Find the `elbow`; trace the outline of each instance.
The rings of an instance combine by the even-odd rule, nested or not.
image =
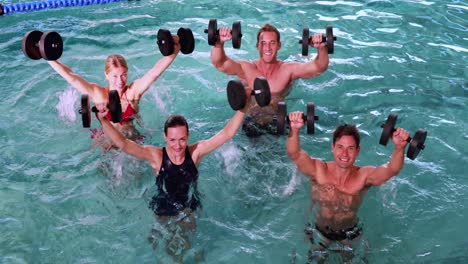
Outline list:
[[[226,141],[227,141],[231,139],[236,135],[237,131],[230,131],[225,133],[225,137]]]
[[[401,170],[401,168],[395,168],[391,170],[391,177],[397,176],[400,172]]]
[[[217,61],[213,60],[211,61],[213,66],[219,71],[223,72],[224,69],[223,64],[223,63],[218,60]]]
[[[290,151],[292,150],[287,149],[287,154],[290,159],[294,161],[297,159],[298,159],[299,155],[299,152],[295,151]]]
[[[224,65],[226,60],[221,57],[222,58],[215,56],[211,56],[211,62],[214,67],[218,70],[224,73],[225,67]]]
[[[116,147],[125,152],[128,150],[129,145],[127,141],[127,139],[123,138],[116,140],[113,142]]]
[[[328,68],[328,60],[327,62],[322,64],[318,66],[318,70],[320,74],[324,73]]]

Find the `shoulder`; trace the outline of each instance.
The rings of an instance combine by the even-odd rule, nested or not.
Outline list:
[[[357,175],[358,173],[359,177],[361,177],[365,179],[366,179],[372,175],[375,172],[376,168],[375,166],[365,166],[361,167],[359,166],[355,166],[357,171]]]
[[[133,98],[136,97],[137,93],[138,92],[136,87],[135,86],[135,82],[131,82],[126,88],[125,93],[129,100],[134,100],[139,98]]]
[[[241,66],[243,68],[250,68],[252,67],[257,68],[258,62],[258,60],[253,61],[239,60],[238,62]]]
[[[201,148],[202,149],[204,144],[206,144],[206,140],[203,140],[190,145],[188,147],[189,152],[190,156],[197,167],[203,155],[201,152]]]
[[[158,147],[150,145],[144,145],[144,147],[148,149],[148,150],[151,154],[152,158],[153,161],[158,162],[162,161],[163,155],[163,149],[162,147]]]
[[[98,85],[99,84],[94,83],[90,83],[91,86],[94,92],[98,93],[107,94],[109,92],[109,88],[106,86],[106,87]]]
[[[191,156],[192,156],[198,151],[199,147],[203,146],[204,143],[205,145],[206,140],[202,140],[200,141],[199,141],[195,143],[188,146],[188,149]]]
[[[144,145],[143,147],[145,148],[148,156],[148,161],[150,165],[155,171],[159,171],[160,170],[163,158],[163,150],[162,148],[150,145]]]
[[[302,63],[296,62],[290,62],[278,61],[279,68],[282,70],[293,70],[297,68],[298,66],[302,65]]]
[[[109,91],[108,87],[103,87],[93,83],[91,85],[92,89],[90,94],[88,95],[92,97],[92,98],[95,103],[103,102],[103,101],[107,100],[109,92]]]

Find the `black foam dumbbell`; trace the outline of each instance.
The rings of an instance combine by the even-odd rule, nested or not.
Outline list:
[[[413,160],[418,156],[419,152],[425,148],[424,144],[427,136],[427,131],[422,129],[418,129],[415,133],[413,137],[409,137],[405,140],[409,143],[409,147],[407,151],[407,157]],[[395,126],[397,121],[397,115],[391,112],[385,123],[381,125],[382,129],[382,133],[379,142],[379,144],[386,146],[389,140],[392,136],[395,130]]]
[[[160,51],[163,56],[168,56],[174,53],[174,40],[172,35],[170,31],[166,29],[159,29],[157,35],[157,44]],[[189,54],[193,52],[195,45],[194,37],[191,29],[182,27],[178,29],[177,34],[181,48],[180,51],[184,54]]]
[[[217,20],[215,19],[210,19],[208,27],[204,32],[208,34],[208,44],[212,46],[214,46],[217,41],[219,37],[219,30],[217,26]],[[240,49],[241,45],[242,32],[241,31],[241,25],[239,21],[235,21],[237,22],[234,22],[231,31],[233,48],[238,49]]]
[[[35,30],[26,33],[23,38],[22,43],[22,50],[25,56],[29,58],[34,60],[38,60],[42,58],[49,61],[56,60],[60,58],[63,52],[63,41],[60,35],[56,32],[44,32]]]
[[[108,106],[111,117],[111,122],[117,123],[122,120],[122,109],[119,95],[117,90],[111,90],[109,93],[109,102]],[[82,124],[84,128],[89,128],[91,124],[91,112],[97,112],[97,109],[94,105],[91,109],[88,95],[85,94],[81,96],[81,107],[79,111],[82,117]]]
[[[243,83],[239,80],[230,80],[227,86],[227,93],[228,101],[230,105],[233,110],[238,110],[244,108],[246,104],[247,100],[247,96],[245,88]],[[269,105],[271,100],[271,94],[268,82],[264,77],[257,77],[254,81],[254,88],[251,93],[255,98],[258,105],[262,107]]]
[[[286,126],[290,121],[288,116],[286,103],[282,101],[278,103],[278,107],[277,114],[275,117],[276,122],[277,134],[284,135],[286,130]],[[315,114],[315,104],[309,101],[306,108],[306,114],[303,114],[303,118],[306,123],[307,127],[307,134],[315,134],[315,121],[320,119]]]
[[[327,34],[322,37],[322,42],[325,42],[329,54],[333,54],[334,52],[334,43],[337,39],[333,34],[333,27],[331,26],[327,26],[326,29],[326,33]],[[302,39],[298,42],[303,45],[302,46],[302,53],[303,57],[308,55],[308,51],[309,45],[311,39],[310,35],[309,28],[303,28]]]

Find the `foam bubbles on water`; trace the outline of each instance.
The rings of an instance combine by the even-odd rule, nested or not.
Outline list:
[[[56,106],[60,119],[66,121],[73,123],[76,121],[76,117],[77,109],[74,104],[78,101],[79,95],[78,91],[77,91],[72,87],[68,87],[67,89],[60,94],[59,95],[59,101],[57,105]]]

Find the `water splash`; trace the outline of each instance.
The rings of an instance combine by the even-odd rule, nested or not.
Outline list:
[[[230,176],[234,176],[233,177],[237,175],[241,160],[241,151],[231,142],[228,143],[221,147],[217,153],[221,156],[224,162],[225,168],[226,173]]]
[[[295,168],[292,172],[292,174],[289,182],[285,189],[283,191],[283,196],[290,196],[297,188],[300,185],[301,181],[301,173],[296,169]]]
[[[69,123],[74,123],[76,120],[77,107],[75,107],[76,102],[78,101],[79,95],[79,94],[73,87],[69,86],[66,90],[59,94],[59,101],[57,105],[56,106],[57,112],[58,110],[59,117],[61,120],[71,122]]]

